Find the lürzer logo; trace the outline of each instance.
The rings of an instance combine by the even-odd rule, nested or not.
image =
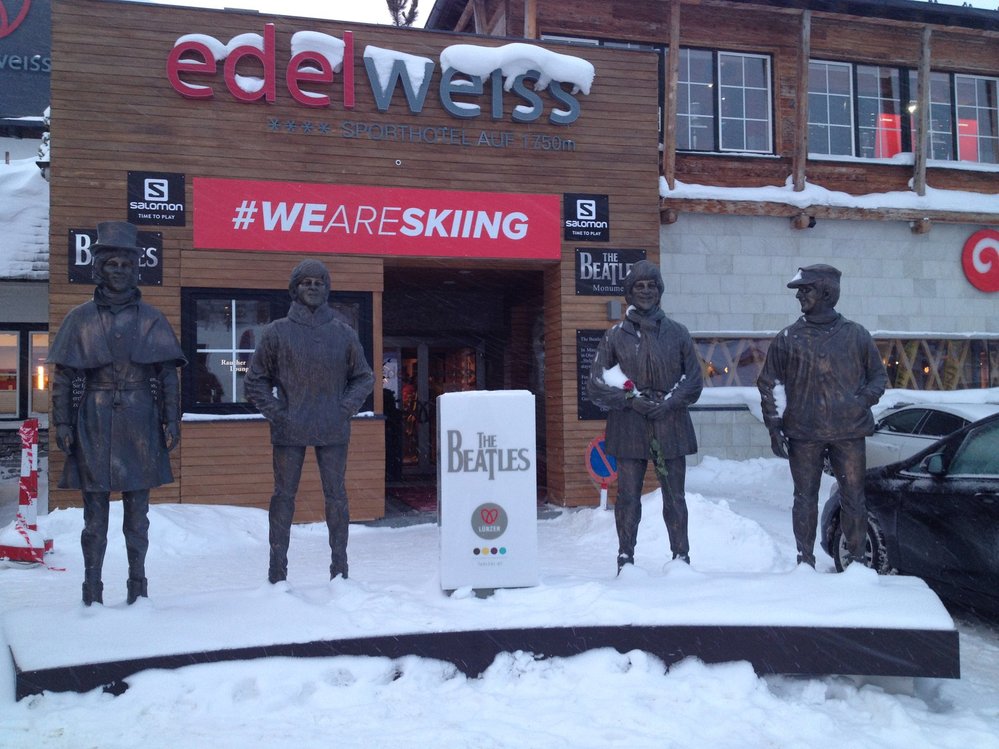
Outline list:
[[[28,13],[31,5],[31,0],[23,0],[19,4],[17,0],[0,0],[0,38],[6,37],[13,33],[21,24],[24,20]]]
[[[499,537],[506,531],[509,520],[506,512],[500,505],[493,503],[484,503],[475,508],[472,514],[471,523],[473,532],[482,539],[491,540]]]

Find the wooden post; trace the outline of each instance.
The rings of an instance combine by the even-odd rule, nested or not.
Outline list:
[[[529,39],[538,39],[537,24],[537,0],[524,0],[524,38]]]
[[[808,79],[810,56],[810,33],[811,11],[807,10],[802,13],[801,22],[795,112],[794,144],[792,170],[793,191],[803,191],[805,187],[808,152]]]
[[[666,89],[663,110],[663,153],[662,172],[670,190],[675,189],[675,180],[677,96],[680,54],[680,12],[681,0],[672,0],[670,7],[670,17],[667,62]]]
[[[923,28],[921,40],[920,60],[918,73],[915,123],[913,143],[914,161],[913,188],[917,195],[924,196],[926,191],[926,165],[930,140],[929,135],[930,74],[931,42],[932,31],[928,26]]]

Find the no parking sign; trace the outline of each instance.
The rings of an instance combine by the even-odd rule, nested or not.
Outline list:
[[[601,492],[600,499],[600,507],[607,508],[607,487],[617,479],[617,469],[616,458],[606,452],[605,436],[601,435],[590,442],[586,451],[586,469],[590,476],[600,487]]]

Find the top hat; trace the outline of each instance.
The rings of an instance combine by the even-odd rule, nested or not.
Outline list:
[[[97,224],[97,239],[90,249],[94,252],[122,251],[134,253],[138,256],[141,252],[141,248],[138,243],[138,230],[136,226],[124,221],[106,221]]]
[[[787,288],[795,288],[806,285],[813,285],[822,281],[830,282],[838,286],[841,276],[841,271],[830,265],[824,264],[816,264],[799,268],[798,272],[792,280],[787,283]]]

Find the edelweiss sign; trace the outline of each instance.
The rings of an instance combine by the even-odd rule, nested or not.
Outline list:
[[[368,45],[363,52],[364,74],[380,113],[391,109],[395,92],[400,89],[410,112],[420,113],[433,89],[445,111],[458,119],[490,118],[493,122],[507,118],[516,123],[533,123],[545,116],[551,124],[568,125],[579,119],[581,109],[577,93],[588,94],[595,74],[592,63],[521,42],[494,48],[463,44],[447,47],[440,53],[440,79],[433,85],[437,64],[433,59]],[[282,66],[277,59],[275,24],[265,24],[264,34],[242,33],[225,43],[206,34],[190,34],[178,38],[167,59],[167,75],[174,90],[189,99],[212,99],[220,87],[215,80],[221,64],[225,88],[235,99],[245,102],[275,102],[280,84],[297,103],[308,108],[355,107],[359,73],[355,68],[353,32],[343,31],[343,39],[313,31],[296,32],[291,38],[291,58]]]

